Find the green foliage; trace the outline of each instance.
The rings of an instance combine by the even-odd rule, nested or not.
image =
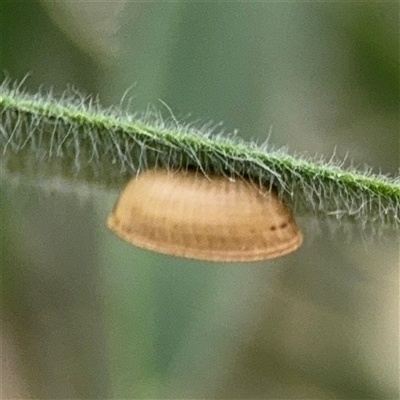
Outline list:
[[[340,218],[350,217],[363,223],[374,221],[383,224],[400,225],[400,179],[373,174],[370,169],[359,171],[333,159],[328,161],[301,156],[291,156],[284,149],[276,150],[267,144],[245,143],[233,134],[229,135],[216,131],[216,127],[208,124],[198,127],[177,122],[174,116],[169,120],[163,120],[157,112],[149,111],[143,115],[131,114],[122,107],[103,109],[95,98],[77,93],[72,90],[66,93],[58,100],[49,92],[30,95],[22,90],[21,86],[7,80],[0,86],[0,143],[4,176],[19,175],[44,179],[57,178],[107,187],[116,187],[140,170],[151,167],[184,168],[197,168],[206,173],[213,171],[230,176],[246,176],[263,185],[274,185],[285,199],[295,206],[297,211]]]

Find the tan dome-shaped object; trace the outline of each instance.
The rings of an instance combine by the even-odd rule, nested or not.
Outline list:
[[[297,249],[302,244],[302,235],[298,228],[290,210],[278,197],[274,190],[263,192],[252,183],[240,178],[234,180],[218,175],[204,176],[201,172],[189,171],[171,171],[156,169],[143,172],[128,183],[107,221],[108,227],[121,238],[137,246],[162,253],[202,260],[230,262],[243,262],[269,259],[285,255]]]

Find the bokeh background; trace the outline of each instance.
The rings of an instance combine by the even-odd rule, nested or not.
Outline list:
[[[306,236],[303,248],[286,258],[261,263],[225,265],[184,260],[139,250],[115,238],[105,227],[105,219],[119,193],[71,184],[51,193],[36,182],[18,184],[1,179],[1,197],[2,399],[164,399],[203,398],[328,399],[397,399],[399,395],[399,235],[393,229],[368,231],[336,221],[322,221],[310,216],[298,220]],[[24,85],[34,93],[42,85],[60,95],[70,82],[83,93],[99,94],[102,105],[118,104],[128,88],[133,109],[143,111],[154,106],[168,119],[170,112],[159,99],[167,104],[179,120],[222,121],[227,132],[238,129],[241,137],[262,142],[268,137],[272,145],[287,146],[290,152],[347,156],[362,168],[366,165],[391,176],[399,174],[400,137],[399,132],[399,2],[153,2],[109,1],[103,2],[1,1],[0,6],[0,70],[18,81],[31,72]]]

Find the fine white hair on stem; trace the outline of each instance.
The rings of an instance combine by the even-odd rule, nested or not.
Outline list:
[[[171,169],[198,169],[205,175],[212,172],[220,173],[230,178],[243,177],[266,188],[274,187],[282,198],[293,206],[296,212],[341,219],[347,217],[362,223],[400,225],[400,178],[374,173],[370,167],[355,168],[345,155],[344,160],[338,160],[334,149],[332,156],[327,159],[302,155],[290,155],[286,149],[275,149],[267,140],[259,145],[254,142],[245,142],[237,136],[237,132],[225,133],[220,124],[208,123],[180,123],[169,107],[162,102],[172,116],[166,120],[150,106],[143,115],[121,108],[123,103],[131,104],[124,94],[119,107],[101,108],[98,97],[83,95],[71,86],[59,99],[55,98],[51,90],[40,89],[39,93],[31,95],[25,92],[21,84],[7,79],[0,86],[0,148],[2,167],[9,177],[14,173],[30,177],[53,179],[57,178],[109,188],[121,187],[130,177],[147,168],[160,167]]]

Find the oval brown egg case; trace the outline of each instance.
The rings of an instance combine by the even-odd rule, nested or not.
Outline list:
[[[221,175],[211,174],[207,176],[200,172],[192,171],[170,171],[162,169],[144,171],[128,183],[107,221],[108,227],[119,237],[136,246],[162,253],[194,259],[225,262],[245,262],[269,259],[282,256],[295,250],[302,244],[302,235],[297,226],[290,209],[281,201],[274,190],[263,192],[249,181],[239,178],[229,179]]]

